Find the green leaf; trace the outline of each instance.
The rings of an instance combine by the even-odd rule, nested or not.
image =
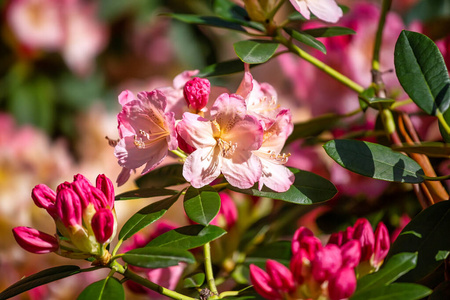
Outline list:
[[[157,202],[151,204],[145,207],[140,210],[129,219],[123,226],[118,236],[119,240],[126,240],[139,231],[162,217],[167,211],[177,200],[181,194],[180,193],[173,196]]]
[[[288,191],[281,193],[273,191],[266,187],[263,187],[261,191],[258,188],[257,184],[253,187],[249,189],[242,189],[229,185],[227,187],[228,189],[242,193],[255,196],[264,197],[281,200],[288,202],[299,204],[310,204],[323,202],[328,200],[335,196],[337,192],[336,187],[331,182],[324,178],[311,172],[290,168],[290,170],[295,174],[295,179],[293,184]]]
[[[396,151],[408,153],[417,153],[424,154],[430,157],[441,157],[448,158],[450,155],[450,144],[441,143],[437,142],[423,142],[425,143],[415,144],[411,145],[405,144],[401,146],[392,146],[392,149]]]
[[[80,273],[81,271],[80,267],[73,265],[67,265],[63,266],[60,266],[47,269],[26,277],[17,282],[10,286],[0,293],[0,299],[7,299],[34,288],[54,281],[74,275]]]
[[[325,114],[305,122],[299,123],[294,124],[294,128],[292,134],[287,138],[286,145],[298,139],[300,139],[318,135],[324,131],[333,128],[334,126],[343,116],[338,115],[334,114]]]
[[[210,65],[200,70],[198,74],[195,76],[202,77],[209,77],[227,75],[244,71],[244,66],[243,62],[239,59],[234,59],[236,60],[231,60]]]
[[[391,283],[415,267],[417,262],[417,253],[400,253],[393,256],[390,260],[383,264],[380,270],[374,273],[365,276],[358,280],[357,285],[357,289],[354,295],[364,292],[371,289],[378,288]]]
[[[231,21],[235,23],[261,31],[265,30],[264,26],[260,23],[251,21],[246,10],[242,7],[229,0],[215,0],[213,8],[216,15],[220,16],[224,19]]]
[[[251,253],[246,257],[245,262],[247,264],[254,264],[259,266],[265,268],[265,264],[268,259],[273,259],[277,261],[286,265],[290,265],[289,264],[291,257],[291,242],[287,241],[280,241],[267,244],[262,247],[258,247]]]
[[[189,225],[187,226],[181,227],[167,232],[157,237],[148,243],[146,247],[168,247],[181,249],[186,250],[198,247],[203,245],[224,235],[226,231],[219,227],[211,225],[206,226],[200,225]]]
[[[245,40],[234,43],[234,48],[237,55],[243,62],[251,64],[256,64],[263,63],[269,60],[274,54],[279,45],[278,43],[273,42],[265,40]]]
[[[450,80],[446,66],[442,55],[434,42],[423,34],[403,30],[400,35],[395,46],[394,60],[397,76],[402,86],[414,102],[429,115],[435,115],[440,112],[443,113],[448,109],[450,102]]]
[[[327,53],[326,48],[323,43],[316,39],[312,36],[306,33],[298,31],[294,29],[288,28],[283,28],[291,37],[298,41],[302,43],[318,50],[325,54]]]
[[[160,167],[142,176],[136,180],[136,183],[139,188],[164,188],[170,186],[178,185],[187,183],[182,174],[183,164],[171,164],[164,166]]]
[[[413,183],[418,183],[422,182],[424,173],[420,166],[412,159],[400,153],[396,152],[385,146],[358,140],[343,140],[333,140],[328,142],[323,146],[328,155],[336,161],[341,166],[355,173],[381,180],[398,182]]]
[[[357,33],[353,30],[349,28],[343,27],[335,26],[333,27],[322,27],[310,29],[303,30],[303,32],[317,38],[320,37],[329,37],[347,35],[352,35]]]
[[[164,15],[178,20],[189,24],[204,25],[215,27],[225,28],[239,31],[246,32],[246,31],[242,26],[237,23],[217,17],[213,16],[202,16],[190,14],[162,14]]]
[[[164,268],[176,265],[180,262],[184,262],[190,264],[195,263],[195,259],[193,255],[188,251],[184,249],[172,247],[146,247],[142,248],[134,249],[125,253],[122,257],[124,261],[131,265],[145,268]]]
[[[197,189],[193,187],[189,187],[185,195],[183,204],[186,213],[189,218],[193,221],[202,225],[207,226],[214,218],[218,213],[220,209],[221,204],[221,200],[219,195],[215,189],[208,185],[200,189]]]
[[[408,283],[394,283],[389,285],[376,288],[365,291],[366,292],[359,293],[351,297],[350,300],[368,300],[366,299],[375,300],[415,300],[421,299],[429,294],[433,291],[424,286],[418,284]]]
[[[184,288],[194,288],[201,287],[203,284],[205,280],[205,274],[203,273],[198,273],[184,279]]]
[[[438,251],[438,252],[435,257],[436,261],[441,261],[446,259],[450,253],[450,251]]]
[[[108,277],[108,278],[95,282],[86,287],[78,297],[77,300],[87,300],[98,299],[98,300],[102,299],[107,300],[111,299],[114,300],[125,299],[125,294],[124,289],[121,283],[116,278],[112,277]]]
[[[398,281],[406,281],[411,282],[420,280],[436,269],[443,261],[436,261],[436,256],[443,251],[450,251],[450,241],[449,237],[450,227],[450,201],[442,201],[431,206],[421,212],[414,218],[410,222],[402,231],[391,247],[388,255],[387,262],[391,259],[394,254],[404,252],[418,252],[418,260],[416,268],[401,277]],[[405,234],[409,232],[414,232],[418,234]]]
[[[115,200],[117,201],[122,200],[129,200],[145,198],[158,197],[162,196],[173,195],[177,193],[177,191],[168,189],[160,188],[140,188],[142,189],[138,189],[126,192],[123,193],[115,196]]]

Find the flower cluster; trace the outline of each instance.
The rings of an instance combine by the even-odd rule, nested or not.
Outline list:
[[[348,298],[353,294],[356,288],[356,279],[378,268],[387,254],[390,245],[388,232],[384,224],[379,223],[374,234],[369,222],[365,219],[359,219],[353,227],[349,227],[346,231],[331,235],[327,245],[323,246],[321,242],[309,229],[302,227],[295,232],[291,246],[292,256],[289,268],[274,260],[266,261],[266,272],[255,265],[250,265],[250,278],[255,290],[265,298],[274,300],[279,299],[327,299],[336,300]]]
[[[106,248],[113,238],[117,230],[117,224],[114,206],[114,190],[112,182],[104,175],[99,175],[96,180],[96,186],[92,185],[82,174],[76,174],[72,183],[64,182],[57,187],[56,193],[46,185],[40,184],[35,187],[32,192],[32,198],[37,206],[46,210],[56,223],[57,234],[53,236],[28,227],[17,227],[12,230],[18,244],[27,251],[39,254],[54,252],[65,257],[81,259],[95,257],[100,264],[104,264],[109,261],[110,255]]]
[[[199,188],[210,183],[222,174],[230,184],[239,188],[249,188],[259,181],[259,190],[265,185],[274,191],[281,192],[287,191],[294,181],[294,175],[284,165],[290,155],[281,153],[283,146],[293,127],[289,109],[278,107],[275,89],[267,84],[259,84],[247,70],[237,93],[221,93],[211,107],[207,108],[210,89],[209,80],[197,78],[186,80],[183,92],[185,103],[179,101],[180,93],[174,93],[172,89],[163,88],[137,94],[137,98],[129,91],[123,91],[118,98],[123,110],[118,115],[118,125],[120,139],[115,149],[115,154],[123,170],[118,178],[118,185],[125,183],[129,178],[131,171],[145,164],[142,174],[149,172],[158,166],[167,155],[168,150],[174,151],[178,148],[188,154],[184,162],[183,175],[192,186]],[[174,105],[183,105],[187,111],[186,103],[196,113],[185,111],[181,120],[176,120],[174,111],[179,111]]]

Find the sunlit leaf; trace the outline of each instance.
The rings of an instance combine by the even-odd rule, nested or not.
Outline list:
[[[122,285],[116,278],[112,277],[108,277],[108,278],[95,282],[86,287],[78,297],[77,300],[110,300],[108,299],[115,300],[120,300],[125,299],[125,294],[124,289]]]
[[[207,226],[214,218],[218,213],[220,209],[221,204],[221,200],[219,195],[215,189],[210,186],[206,186],[200,189],[197,189],[193,187],[189,187],[185,195],[183,204],[186,213],[189,218],[193,221],[202,225]]]
[[[433,291],[424,286],[418,284],[408,283],[394,283],[389,285],[371,289],[357,294],[351,297],[350,296],[350,300],[365,300],[369,299],[374,300],[416,300],[421,299],[429,294]]]
[[[240,41],[234,44],[234,48],[237,55],[243,62],[251,64],[258,64],[263,63],[269,60],[274,54],[279,45],[278,43],[273,42],[266,40],[243,40],[245,41]]]

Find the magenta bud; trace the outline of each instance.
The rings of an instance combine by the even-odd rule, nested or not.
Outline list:
[[[56,194],[60,193],[58,192],[64,189],[70,189],[71,187],[71,183],[70,183],[66,181],[58,185],[56,190]]]
[[[115,196],[114,191],[114,187],[112,181],[103,174],[101,174],[97,176],[96,181],[96,188],[102,191],[106,197],[108,208],[112,209],[114,206],[114,198]]]
[[[373,254],[372,262],[375,267],[377,267],[381,264],[388,253],[390,248],[390,240],[388,231],[384,223],[380,222],[377,227],[375,233],[375,242]]]
[[[313,260],[315,256],[317,251],[322,248],[322,244],[319,238],[318,238],[314,236],[306,236],[301,240],[300,244],[300,248],[305,250],[308,259],[311,261]]]
[[[341,245],[342,265],[350,268],[354,268],[359,264],[361,255],[361,249],[359,241],[355,240],[351,240],[343,245],[342,247]]]
[[[370,259],[373,253],[375,239],[374,235],[373,230],[368,220],[364,218],[359,218],[356,222],[354,226],[353,239],[359,240],[361,247],[361,262],[366,261]]]
[[[31,195],[34,202],[37,207],[46,209],[48,213],[54,217],[55,215],[55,208],[56,194],[54,191],[44,184],[39,184],[34,187]]]
[[[335,275],[337,271],[341,268],[342,264],[342,260],[341,251],[337,245],[329,244],[322,248],[317,251],[314,258],[311,262],[312,274],[315,280],[319,282],[322,282],[330,278]]]
[[[92,218],[91,223],[92,229],[97,241],[102,244],[108,241],[111,237],[114,231],[115,220],[113,214],[110,209],[102,208],[96,212]]]
[[[71,189],[62,189],[57,193],[56,202],[56,206],[58,215],[65,227],[81,225],[82,212],[82,208],[80,199],[76,193]]]
[[[292,256],[290,263],[290,269],[292,273],[294,279],[299,285],[303,284],[305,278],[304,277],[305,274],[304,269],[306,265],[304,262],[309,261],[307,257],[306,251],[304,249],[300,249],[296,254]]]
[[[198,111],[205,107],[207,104],[210,92],[210,84],[209,80],[202,78],[196,77],[186,83],[183,90],[183,93],[188,105],[189,106]]]
[[[219,195],[221,199],[221,206],[218,214],[211,223],[213,225],[217,225],[225,228],[229,228],[233,227],[236,222],[238,217],[238,213],[236,205],[228,193],[220,192]]]
[[[74,182],[70,185],[73,190],[78,196],[81,202],[82,206],[83,210],[84,209],[92,202],[91,187],[92,186],[90,182],[82,175],[78,174],[74,176]]]
[[[309,237],[313,237],[314,236],[313,232],[309,229],[303,226],[296,230],[292,240],[291,249],[294,256],[300,249],[300,244],[303,238],[309,236]]]
[[[250,267],[250,279],[256,292],[262,296],[267,299],[276,300],[281,300],[282,296],[277,290],[274,286],[269,275],[263,270],[255,265],[251,264]]]
[[[329,279],[328,286],[328,292],[330,300],[335,300],[346,299],[350,297],[354,292],[356,288],[356,278],[355,274],[354,269],[346,267],[339,270],[336,275]]]
[[[181,135],[178,134],[177,136],[178,146],[181,150],[188,154],[190,154],[196,150],[197,149],[187,143],[181,136]]]
[[[342,240],[341,246],[342,245],[355,238],[353,237],[354,233],[354,227],[349,226],[343,233]]]
[[[14,227],[13,230],[13,234],[15,239],[20,246],[24,249],[32,253],[39,254],[43,254],[57,251],[59,247],[58,241],[55,237],[37,230],[33,228],[25,227]]]
[[[328,244],[333,244],[339,246],[341,246],[343,243],[342,244],[344,232],[336,232],[338,233],[333,233],[331,234],[329,239],[327,243]]]
[[[294,290],[295,286],[293,276],[291,272],[287,267],[280,263],[274,260],[269,259],[266,263],[266,270],[275,288],[284,292],[288,293]]]
[[[92,200],[91,200],[94,205],[95,209],[98,210],[101,208],[107,208],[109,207],[109,203],[105,195],[102,191],[97,188],[93,186],[90,186],[91,193],[92,197]]]

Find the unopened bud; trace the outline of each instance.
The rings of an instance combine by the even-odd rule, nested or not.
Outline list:
[[[47,212],[53,217],[55,217],[56,212],[55,208],[56,194],[54,191],[44,184],[39,184],[34,187],[32,191],[32,195],[31,195],[34,202],[37,207],[46,209]]]
[[[275,288],[284,292],[290,292],[294,290],[295,286],[293,276],[290,270],[282,264],[274,260],[269,259],[266,263],[266,268],[267,272],[270,277]]]
[[[373,253],[375,239],[374,235],[373,230],[368,220],[364,218],[359,218],[356,222],[354,226],[353,238],[359,241],[361,246],[361,262],[366,261],[370,259]]]
[[[295,255],[300,249],[300,244],[303,238],[309,236],[309,237],[313,237],[314,236],[313,232],[309,229],[303,226],[301,227],[295,231],[292,241],[291,248],[293,254]]]
[[[361,255],[361,249],[359,241],[355,240],[352,240],[346,243],[341,247],[342,263],[343,266],[351,268],[355,268],[359,264]]]
[[[208,100],[210,92],[210,84],[209,80],[201,78],[196,77],[186,83],[183,90],[184,96],[186,100],[188,105],[195,110],[199,111],[207,105]]]
[[[342,264],[342,260],[341,251],[337,245],[330,244],[317,251],[314,258],[311,263],[312,273],[315,280],[319,282],[322,282],[330,278],[335,275],[337,271],[341,268]]]
[[[59,247],[58,241],[55,237],[37,230],[33,228],[25,227],[15,227],[13,230],[13,234],[15,239],[20,246],[24,249],[32,253],[39,254],[43,254],[57,251]]]
[[[78,174],[74,176],[74,181],[71,185],[72,188],[76,193],[80,199],[82,206],[83,210],[84,209],[90,204],[92,200],[92,196],[90,190],[91,185],[89,181],[82,175]]]
[[[328,292],[330,300],[337,300],[346,299],[350,297],[354,292],[356,288],[356,278],[354,269],[346,267],[339,270],[336,275],[329,279],[328,286]]]
[[[114,206],[114,186],[111,180],[104,175],[105,174],[101,174],[97,176],[96,183],[96,188],[102,191],[104,194],[106,198],[108,207],[106,208],[112,209]]]
[[[281,300],[282,298],[281,294],[277,290],[274,286],[269,275],[263,270],[255,265],[251,264],[250,267],[250,279],[256,292],[262,296],[267,299],[277,300]]]
[[[380,222],[377,227],[375,233],[375,242],[372,260],[372,263],[375,268],[378,268],[382,263],[384,259],[387,255],[389,251],[390,247],[390,240],[388,231],[384,223]]]
[[[74,227],[81,224],[82,210],[80,198],[78,196],[73,190],[69,189],[63,189],[58,192],[56,200],[56,206],[58,215],[65,227],[70,227],[70,226]]]
[[[91,221],[91,226],[97,241],[101,244],[107,242],[112,236],[114,232],[115,221],[114,216],[111,210],[103,208],[96,212]]]

